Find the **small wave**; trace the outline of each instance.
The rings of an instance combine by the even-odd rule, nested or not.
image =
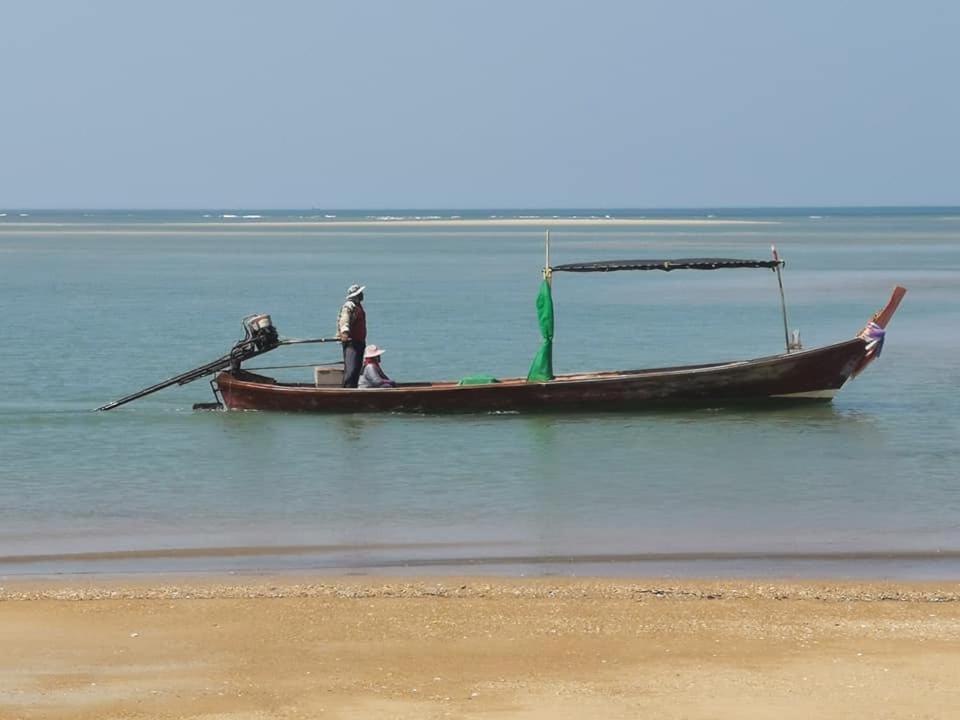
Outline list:
[[[0,213],[0,217],[6,217],[7,215],[7,213]]]
[[[260,219],[264,216],[256,214],[255,214],[249,214],[247,215],[243,215],[242,218],[245,219]]]
[[[325,214],[323,217],[325,218],[332,219],[338,217],[334,214]]]
[[[810,214],[809,219],[823,219],[823,216],[817,215],[811,215]]]
[[[27,213],[20,213],[19,216],[22,217],[27,217],[30,215]]]
[[[225,214],[221,215],[221,218],[228,219],[234,219],[238,217],[237,215],[233,214]]]

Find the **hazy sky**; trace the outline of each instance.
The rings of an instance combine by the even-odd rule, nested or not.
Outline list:
[[[650,207],[739,205],[960,204],[960,2],[815,0],[513,1],[393,0],[154,1],[9,1],[0,15],[0,207],[319,207]]]

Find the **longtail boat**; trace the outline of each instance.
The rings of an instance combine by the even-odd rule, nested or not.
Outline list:
[[[715,407],[792,402],[829,401],[837,391],[881,354],[886,328],[907,290],[897,285],[888,302],[856,336],[842,342],[812,349],[801,349],[797,338],[790,339],[780,271],[784,264],[774,249],[773,260],[713,258],[608,261],[549,266],[549,247],[537,306],[543,342],[526,378],[488,379],[473,383],[449,381],[400,383],[389,389],[357,389],[306,383],[287,383],[241,368],[245,360],[283,345],[304,342],[336,342],[335,337],[301,341],[280,339],[268,315],[251,316],[244,321],[246,335],[229,354],[212,363],[98,408],[108,410],[172,384],[182,384],[216,372],[211,384],[218,402],[194,407],[297,412],[402,412],[425,413],[474,412],[632,411],[670,407]],[[637,270],[715,270],[736,268],[768,268],[777,272],[784,322],[785,353],[758,358],[706,364],[554,375],[552,371],[553,310],[551,289],[554,272],[607,272]]]

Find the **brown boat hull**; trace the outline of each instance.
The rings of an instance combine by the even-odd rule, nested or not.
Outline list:
[[[677,406],[719,406],[791,401],[829,400],[855,372],[863,367],[867,342],[859,337],[836,345],[746,361],[658,369],[566,375],[544,383],[530,383],[518,378],[498,383],[460,386],[453,383],[402,384],[396,388],[373,390],[347,389],[276,383],[273,379],[242,371],[221,373],[215,380],[226,407],[230,409],[311,412],[403,412],[426,413],[472,412],[548,412],[638,410]]]

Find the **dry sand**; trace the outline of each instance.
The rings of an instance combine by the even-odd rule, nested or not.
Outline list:
[[[292,579],[232,578],[224,582],[198,580],[3,582],[0,591],[0,717],[5,718],[452,718],[885,718],[960,718],[960,583],[906,584],[590,580],[392,579]]]

